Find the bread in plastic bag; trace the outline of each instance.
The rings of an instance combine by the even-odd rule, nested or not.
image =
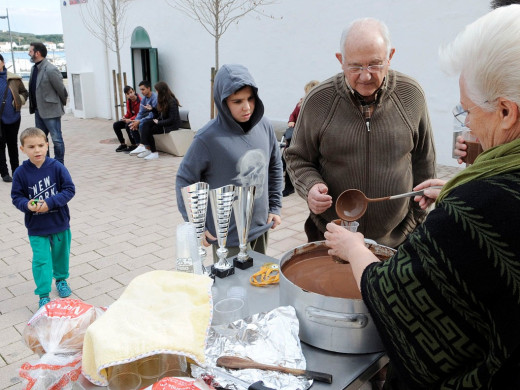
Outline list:
[[[33,351],[41,356],[45,353],[66,353],[78,351],[82,352],[83,340],[87,328],[98,317],[104,313],[104,309],[95,307],[80,300],[66,298],[53,300],[39,309],[29,321],[23,332],[23,338],[27,346]]]
[[[83,339],[88,326],[104,313],[105,309],[92,306],[80,300],[66,298],[53,300],[38,310],[29,321],[23,331],[23,340],[29,348],[41,357],[36,363],[25,363],[20,367],[19,375],[23,379],[24,389],[29,390],[49,390],[70,389],[81,373],[81,366]]]

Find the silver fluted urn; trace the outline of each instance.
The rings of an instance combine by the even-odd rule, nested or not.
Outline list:
[[[206,256],[206,251],[203,246],[204,234],[208,202],[209,192],[209,185],[204,182],[198,182],[182,188],[181,191],[186,211],[189,221],[195,225],[199,255],[203,263]]]
[[[233,208],[238,234],[240,251],[234,261],[234,266],[241,269],[247,269],[253,265],[253,260],[247,252],[248,237],[253,213],[255,193],[256,187],[254,186],[235,187],[235,200],[233,204]]]
[[[216,252],[219,259],[217,263],[213,265],[213,271],[215,275],[221,278],[234,274],[234,266],[227,260],[228,250],[226,246],[230,220],[235,196],[235,185],[226,185],[216,189],[209,190],[209,196],[211,204],[211,209],[213,218],[215,225],[215,232],[219,248],[218,248]]]

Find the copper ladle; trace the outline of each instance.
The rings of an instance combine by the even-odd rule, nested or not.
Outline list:
[[[355,189],[348,189],[340,194],[336,202],[336,213],[340,219],[351,222],[359,219],[365,214],[368,204],[368,203],[401,198],[423,195],[425,189],[396,195],[377,198],[367,198],[362,191]],[[439,189],[443,186],[432,186],[428,189]]]

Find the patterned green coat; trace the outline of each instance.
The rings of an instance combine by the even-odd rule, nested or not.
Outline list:
[[[394,257],[385,262],[371,264],[363,274],[361,284],[363,298],[369,309],[386,347],[391,363],[384,389],[520,389],[520,170],[515,172],[472,181],[459,186],[447,195],[400,248]]]

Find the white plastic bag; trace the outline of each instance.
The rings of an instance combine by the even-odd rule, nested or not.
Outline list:
[[[43,389],[47,390],[70,389],[81,373],[81,360],[84,335],[88,326],[104,313],[105,309],[95,307],[79,300],[66,298],[53,300],[38,310],[29,321],[23,332],[23,339],[27,346],[41,357],[35,364],[24,363],[18,372],[24,383],[24,389],[29,390]]]

